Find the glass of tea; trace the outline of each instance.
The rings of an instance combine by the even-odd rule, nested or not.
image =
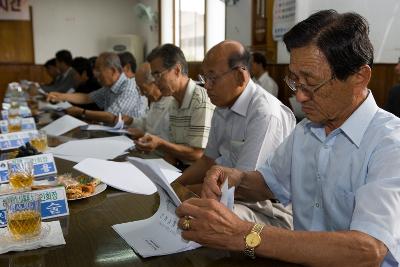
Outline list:
[[[21,190],[29,188],[33,184],[34,176],[33,160],[28,160],[20,161],[12,160],[7,163],[8,165],[8,172],[9,182],[12,189],[17,190]]]
[[[9,132],[17,132],[21,131],[21,118],[19,117],[15,117],[13,118],[9,118],[8,124],[8,128]]]
[[[38,133],[31,137],[30,143],[31,143],[33,147],[34,147],[40,152],[45,152],[48,148],[47,135],[45,131],[41,130],[39,130]]]
[[[17,240],[21,240],[33,238],[39,235],[41,231],[41,201],[40,194],[36,193],[27,192],[25,193],[15,194],[11,195],[5,199],[6,214],[8,231],[13,238]]]

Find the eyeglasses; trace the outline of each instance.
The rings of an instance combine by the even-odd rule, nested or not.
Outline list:
[[[222,73],[219,75],[198,75],[199,82],[204,85],[207,83],[208,83],[211,85],[213,85],[220,79],[224,76],[237,69],[240,68],[244,70],[246,69],[245,67],[241,66],[235,66],[227,71]]]
[[[330,79],[328,79],[322,82],[317,85],[313,86],[308,86],[297,82],[292,79],[287,75],[288,76],[285,76],[284,80],[290,89],[294,92],[300,91],[308,93],[313,94],[319,89],[329,82],[335,79],[335,78],[334,74]]]
[[[173,67],[169,68],[168,68],[160,72],[156,71],[151,73],[151,75],[154,80],[154,82],[157,82],[163,75],[165,73],[171,69]]]

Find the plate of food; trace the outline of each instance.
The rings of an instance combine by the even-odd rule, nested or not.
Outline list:
[[[72,177],[70,174],[58,175],[58,182],[65,187],[66,191],[67,199],[70,200],[75,200],[82,199],[94,196],[106,190],[107,185],[103,183],[98,179],[89,177],[84,175],[76,176],[78,177]]]

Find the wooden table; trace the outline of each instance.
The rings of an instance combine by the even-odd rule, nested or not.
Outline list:
[[[70,215],[59,219],[61,223],[65,239],[66,245],[23,252],[11,252],[0,256],[0,266],[49,267],[75,267],[98,266],[104,267],[141,266],[169,266],[173,267],[184,266],[273,266],[296,266],[291,264],[260,258],[253,260],[246,258],[240,253],[234,253],[206,248],[201,248],[194,250],[160,257],[142,258],[134,253],[133,249],[111,228],[111,225],[148,218],[157,210],[159,202],[158,193],[148,196],[128,193],[108,187],[104,192],[92,197],[69,202]],[[75,163],[65,160],[55,159],[59,173],[70,172],[78,174],[72,167]],[[93,135],[93,133],[75,131],[64,137],[58,138],[61,143],[70,137],[82,137],[82,135]]]

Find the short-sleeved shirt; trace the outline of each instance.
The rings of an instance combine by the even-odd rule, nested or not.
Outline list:
[[[231,108],[225,108],[217,107],[213,115],[209,140],[205,151],[205,155],[215,160],[217,164],[229,167],[232,167],[246,171],[251,170],[255,170],[258,165],[264,163],[267,156],[271,154],[294,129],[296,122],[294,115],[289,108],[284,105],[276,98],[261,88],[251,80],[250,80],[242,93],[235,102]]]
[[[127,115],[131,117],[139,117],[143,115],[142,105],[140,96],[136,88],[136,84],[134,79],[128,79],[123,72],[121,73],[119,79],[109,88],[103,87],[89,94],[90,99],[94,102],[101,108],[105,111],[109,112],[116,115],[120,113],[123,115]]]
[[[148,133],[159,136],[165,140],[169,140],[169,107],[173,97],[170,96],[166,97],[162,97],[159,101],[151,103],[149,111],[143,116],[139,118],[135,118],[131,126],[139,128]]]
[[[170,109],[170,141],[173,143],[185,145],[197,148],[205,148],[208,140],[212,117],[214,109],[214,105],[210,101],[206,92],[205,89],[197,85],[194,81],[190,79],[186,89],[184,97],[181,105],[179,108],[179,104],[174,98],[171,102]]]
[[[348,119],[338,128],[326,135],[323,125],[316,124],[306,119],[300,122],[292,133],[259,170],[271,190],[282,203],[292,202],[294,226],[294,230],[327,231],[356,230],[367,234],[383,242],[388,247],[389,251],[382,266],[397,266],[400,261],[400,119],[378,107],[370,91],[368,97]]]

